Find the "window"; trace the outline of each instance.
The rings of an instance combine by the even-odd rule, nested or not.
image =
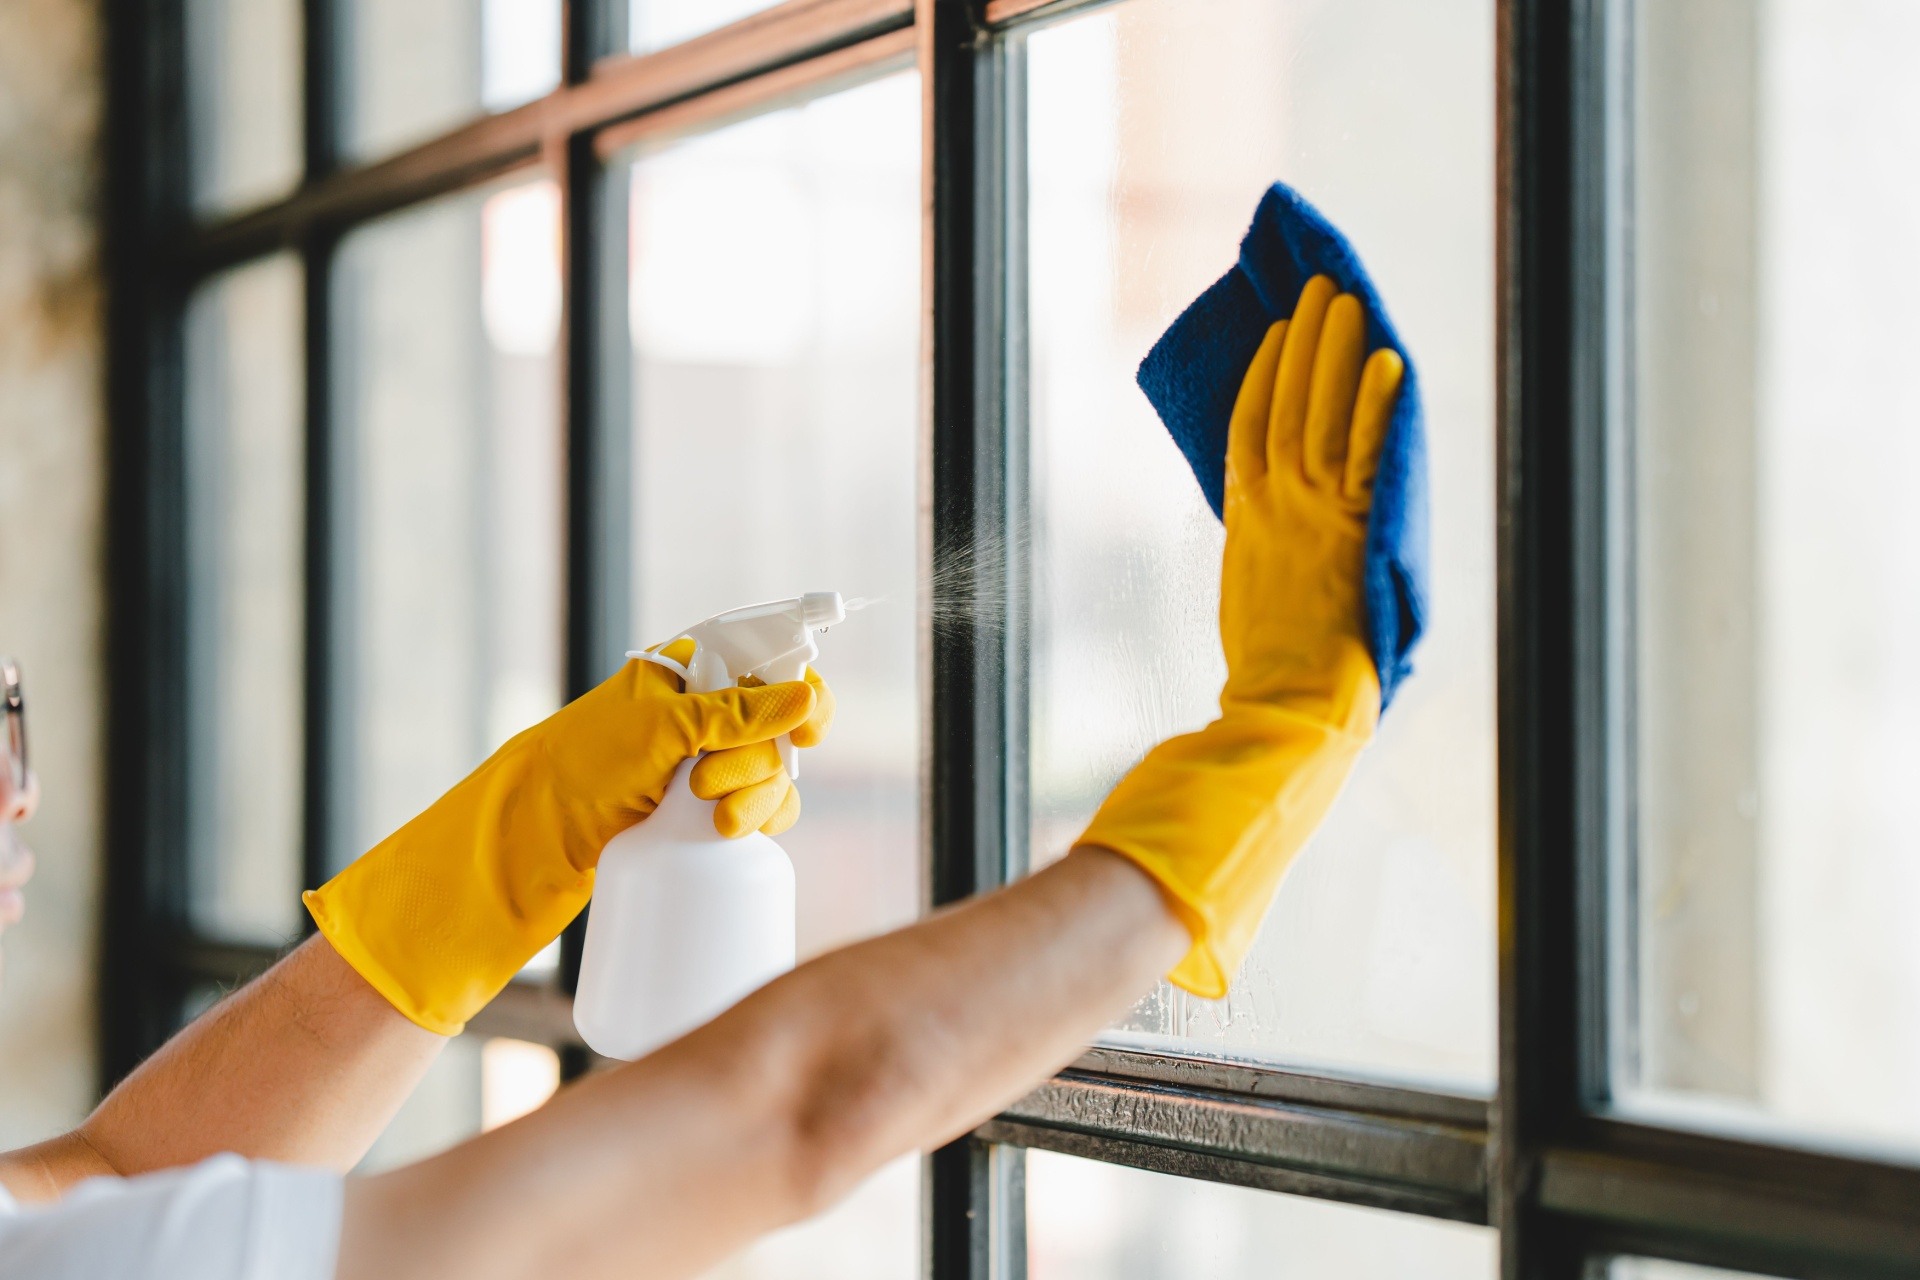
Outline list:
[[[605,677],[624,650],[747,597],[828,587],[879,601],[826,638],[843,723],[803,781],[809,814],[793,837],[806,953],[897,924],[1060,854],[1112,779],[1155,739],[1205,719],[1220,675],[1210,589],[1221,534],[1132,384],[1132,366],[1174,313],[1227,265],[1261,187],[1291,179],[1354,235],[1407,333],[1430,398],[1437,611],[1420,666],[1339,810],[1286,883],[1250,966],[1223,1003],[1154,992],[1069,1068],[957,1143],[883,1171],[836,1212],[770,1239],[715,1274],[730,1280],[1147,1280],[1198,1275],[1636,1277],[1905,1274],[1920,1268],[1914,862],[1904,813],[1917,687],[1901,657],[1919,592],[1904,494],[1913,184],[1915,19],[1876,0],[1207,0],[523,0],[172,0],[112,9],[111,190],[115,794],[102,1023],[109,1080],[308,928],[295,896],[384,835],[515,731]],[[570,1026],[577,928],[473,1020],[385,1135],[369,1166],[405,1161],[522,1114],[595,1065]],[[754,499],[717,519],[707,482]]]
[[[1064,852],[1117,778],[1155,742],[1211,720],[1224,674],[1216,625],[1222,529],[1131,376],[1142,355],[1182,308],[1226,270],[1259,196],[1277,175],[1297,183],[1357,240],[1421,365],[1435,475],[1435,624],[1420,654],[1420,679],[1408,685],[1330,823],[1293,867],[1246,968],[1224,1002],[1196,1001],[1164,983],[1110,1037],[1116,1043],[1423,1077],[1467,1091],[1490,1091],[1494,1071],[1493,248],[1492,5],[1482,0],[1412,6],[1371,0],[1312,6],[1229,0],[1194,9],[1175,0],[1138,0],[1037,30],[1025,43],[1032,639],[1031,855],[1041,861]],[[1354,119],[1356,94],[1373,107]]]

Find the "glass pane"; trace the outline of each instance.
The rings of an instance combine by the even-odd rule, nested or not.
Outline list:
[[[560,0],[340,0],[344,80],[340,127],[343,148],[352,158],[369,158],[411,146],[487,112],[505,110],[543,96],[559,84],[561,72]]]
[[[562,455],[554,348],[559,320],[558,193],[544,180],[441,202],[372,224],[344,241],[335,272],[337,385],[336,638],[340,668],[333,711],[342,803],[334,852],[341,865],[389,833],[478,764],[497,744],[559,706],[562,693]]]
[[[1293,183],[1351,235],[1382,290],[1420,368],[1427,404],[1433,482],[1433,623],[1417,665],[1325,828],[1292,868],[1247,965],[1224,1002],[1199,1001],[1163,985],[1111,1034],[1118,1042],[1412,1076],[1486,1090],[1493,1079],[1494,1023],[1493,18],[1490,0],[1350,0],[1302,7],[1258,0],[1138,1],[1035,33],[1028,42],[1032,551],[1031,854],[1037,863],[1064,853],[1108,788],[1152,743],[1210,720],[1224,674],[1215,620],[1222,533],[1186,466],[1132,381],[1136,364],[1177,313],[1231,264],[1261,192],[1276,178]]]
[[[483,1131],[484,1041],[467,1033],[448,1043],[361,1163],[357,1172],[372,1173],[407,1165],[441,1152]]]
[[[635,53],[654,51],[711,31],[753,13],[771,7],[777,0],[627,0],[629,47]]]
[[[838,718],[830,740],[803,759],[804,817],[781,841],[798,871],[798,945],[803,956],[910,921],[919,907],[918,695],[916,682],[917,388],[920,211],[918,81],[901,75],[729,127],[635,159],[630,176],[634,641],[654,642],[728,607],[820,589],[880,600],[822,638],[821,670],[838,694]],[[917,1267],[917,1214],[893,1206],[915,1202],[916,1166],[879,1180],[847,1207],[767,1257],[838,1259],[838,1270],[746,1261],[725,1275],[908,1275]]]
[[[1616,1084],[1622,1102],[1708,1123],[1776,1122],[1868,1143],[1920,1146],[1920,930],[1920,848],[1910,800],[1920,769],[1920,678],[1910,652],[1920,617],[1920,531],[1908,481],[1920,461],[1910,364],[1920,319],[1902,300],[1920,280],[1911,227],[1920,216],[1920,173],[1885,160],[1920,148],[1920,83],[1905,71],[1920,54],[1920,9],[1858,0],[1776,0],[1746,5],[1680,0],[1634,7],[1627,188],[1615,217],[1632,236],[1623,282],[1627,414],[1631,416],[1634,567],[1624,603],[1635,626],[1629,705],[1636,789],[1622,902],[1636,931]]]
[[[193,206],[203,214],[231,211],[282,196],[298,183],[303,169],[301,5],[298,0],[186,0],[184,11],[187,68],[186,101]]]
[[[300,931],[303,828],[305,464],[302,273],[297,258],[277,256],[216,278],[192,297],[185,320],[185,503],[187,523],[188,915],[194,928],[214,936],[276,944]]]
[[[1640,1259],[1616,1259],[1607,1264],[1606,1273],[1608,1280],[1745,1280],[1749,1273],[1729,1271],[1662,1260]]]
[[[1496,1233],[1485,1228],[1169,1176],[1042,1151],[1026,1153],[1028,1273],[1034,1280],[1299,1280],[1491,1280],[1499,1271]]]

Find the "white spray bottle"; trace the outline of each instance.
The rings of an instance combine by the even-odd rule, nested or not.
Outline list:
[[[607,844],[598,866],[574,1010],[575,1025],[589,1047],[607,1058],[636,1059],[706,1022],[795,963],[795,876],[786,853],[759,831],[734,840],[719,836],[712,824],[713,802],[699,800],[689,789],[690,760],[679,766],[657,811]],[[629,654],[677,670],[691,691],[716,692],[749,675],[770,683],[799,679],[818,654],[813,632],[843,621],[846,609],[839,593],[822,592],[730,610],[682,632],[696,644],[686,668],[652,653]],[[798,775],[798,753],[787,736],[777,743],[790,777]]]

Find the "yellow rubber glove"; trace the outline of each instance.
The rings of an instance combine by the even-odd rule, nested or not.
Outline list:
[[[678,765],[704,750],[718,775],[757,759],[756,746],[787,732],[804,742],[818,742],[827,725],[817,712],[832,705],[818,679],[706,693],[684,693],[681,679],[663,666],[635,659],[604,683],[511,740],[450,791],[319,889],[303,896],[316,924],[338,952],[401,1013],[428,1030],[452,1036],[581,911],[591,894],[595,864],[609,839],[655,811]],[[725,795],[714,814],[717,829],[749,821],[766,801],[762,795],[740,803]],[[691,640],[665,651],[681,662],[691,656]]]
[[[689,787],[699,799],[715,801],[714,824],[720,835],[735,839],[756,829],[770,836],[782,834],[796,823],[801,813],[800,795],[782,763],[776,742],[765,740],[702,756],[690,772]],[[791,735],[794,745],[805,749],[819,744],[830,727],[836,704],[829,686],[809,667],[804,676],[815,692],[814,712]]]
[[[1219,718],[1204,729],[1161,743],[1115,787],[1078,843],[1127,856],[1156,879],[1192,935],[1193,945],[1168,979],[1199,996],[1218,999],[1245,957],[1288,864],[1323,819],[1376,726],[1379,710],[1379,679],[1364,638],[1363,551],[1374,474],[1404,367],[1396,352],[1382,349],[1364,360],[1364,316],[1360,304],[1319,275],[1305,285],[1292,318],[1272,325],[1245,375],[1231,419],[1227,463],[1220,627],[1228,668]]]

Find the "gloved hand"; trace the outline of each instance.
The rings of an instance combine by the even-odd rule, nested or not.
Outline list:
[[[689,778],[690,789],[699,799],[716,801],[713,818],[718,834],[735,839],[757,829],[771,837],[792,828],[801,813],[799,792],[786,771],[775,741],[768,739],[708,753],[694,765]],[[834,695],[825,682],[809,666],[804,677],[815,693],[814,709],[805,722],[790,733],[795,747],[807,748],[818,745],[830,727],[835,708]]]
[[[1365,319],[1358,301],[1318,275],[1305,285],[1291,320],[1272,325],[1244,377],[1229,427],[1220,627],[1228,668],[1219,717],[1204,729],[1161,743],[1115,787],[1078,843],[1127,856],[1157,880],[1194,940],[1169,979],[1199,996],[1222,997],[1250,946],[1285,869],[1325,815],[1374,729],[1379,715],[1379,680],[1364,637],[1363,552],[1374,474],[1404,367],[1397,353],[1382,349],[1364,360]]]
[[[405,1016],[428,1030],[452,1036],[586,906],[599,853],[613,836],[654,812],[679,764],[704,750],[710,797],[719,799],[714,824],[725,835],[797,816],[799,804],[783,769],[767,774],[757,747],[786,732],[808,745],[823,737],[833,703],[819,679],[691,694],[667,668],[635,659],[604,683],[506,743],[462,782],[319,889],[303,896],[315,922],[339,954]],[[681,662],[692,655],[689,639],[665,650]],[[748,776],[753,784],[716,785]]]

